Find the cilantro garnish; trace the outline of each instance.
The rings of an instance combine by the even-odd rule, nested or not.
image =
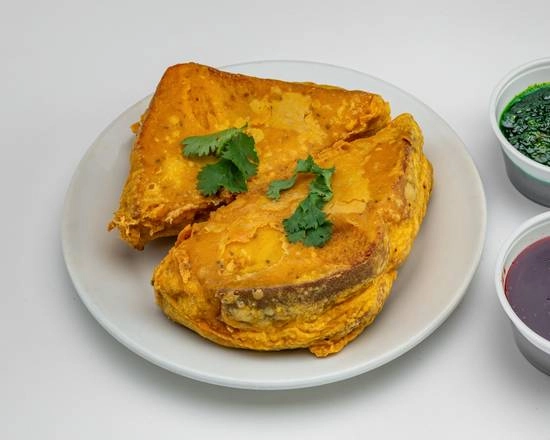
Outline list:
[[[208,196],[215,194],[222,186],[233,193],[247,192],[247,188],[246,179],[243,174],[231,161],[222,158],[216,163],[205,165],[198,174],[197,188],[203,195]]]
[[[256,174],[259,160],[256,152],[254,139],[243,131],[246,126],[239,128],[231,128],[203,136],[193,136],[185,138],[182,142],[182,154],[187,157],[200,157],[210,155],[220,158],[217,162],[203,166],[198,175],[197,188],[203,195],[208,196],[216,194],[222,187],[233,193],[247,192],[247,180]]]
[[[295,184],[298,173],[309,173],[317,175],[309,185],[309,192],[306,198],[302,200],[291,217],[282,221],[288,240],[293,243],[299,241],[308,246],[322,247],[332,236],[332,224],[322,210],[324,206],[332,197],[331,179],[336,168],[322,168],[316,165],[310,154],[305,160],[298,160],[293,176],[288,179],[276,180],[270,183],[267,193],[268,198],[278,200],[282,191],[290,189]]]
[[[186,138],[181,142],[184,146],[183,154],[187,157],[194,156],[200,157],[213,154],[217,156],[221,155],[222,150],[231,140],[237,134],[242,132],[242,128],[230,128],[221,131],[206,135],[198,136],[191,136]]]

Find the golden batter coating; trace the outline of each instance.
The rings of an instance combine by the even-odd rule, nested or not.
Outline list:
[[[157,302],[168,317],[221,345],[259,350],[307,348],[317,356],[325,356],[340,350],[374,320],[388,296],[399,266],[408,254],[426,211],[432,185],[432,167],[422,152],[423,139],[421,131],[411,115],[405,114],[398,117],[374,136],[348,142],[340,141],[313,156],[321,167],[337,167],[332,181],[333,197],[324,209],[333,225],[333,235],[323,248],[288,243],[282,224],[308,192],[309,175],[300,175],[295,187],[283,193],[278,201],[269,200],[265,194],[267,184],[240,195],[231,203],[213,212],[208,220],[188,226],[180,234],[176,244],[154,272],[153,281]]]
[[[348,139],[373,133],[389,123],[389,106],[380,96],[360,91],[349,91],[334,87],[317,85],[310,83],[292,83],[228,73],[198,64],[188,63],[173,66],[167,69],[139,126],[133,127],[138,131],[131,155],[131,169],[122,193],[119,206],[108,228],[118,228],[122,239],[137,249],[143,249],[146,243],[160,236],[175,236],[188,224],[204,217],[211,211],[235,197],[223,191],[218,197],[203,197],[196,188],[197,173],[211,158],[189,159],[181,155],[181,141],[188,136],[209,134],[231,127],[241,127],[247,124],[247,132],[254,137],[260,161],[258,173],[249,183],[249,190],[263,187],[266,182],[278,177],[281,169],[294,166],[296,159],[318,152],[340,139]]]

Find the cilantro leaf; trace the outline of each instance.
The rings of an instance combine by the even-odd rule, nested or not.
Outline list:
[[[320,169],[322,170],[321,174],[316,177],[311,183],[309,188],[311,192],[317,194],[323,201],[327,202],[331,200],[332,196],[331,178],[336,168],[333,167],[329,169]]]
[[[308,155],[308,156],[305,160],[301,159],[298,160],[296,166],[295,173],[299,173],[312,172],[312,170],[315,165],[314,161],[311,155]]]
[[[210,196],[215,194],[223,187],[233,193],[246,192],[248,188],[246,181],[243,175],[231,161],[221,158],[218,162],[204,166],[198,174],[197,189],[205,196]]]
[[[305,245],[319,247],[325,244],[331,236],[332,232],[332,224],[322,210],[324,202],[320,197],[311,192],[298,206],[292,216],[283,221],[283,225],[289,241],[292,242],[302,241]]]
[[[330,238],[332,234],[332,224],[322,210],[324,206],[332,197],[331,179],[336,168],[322,168],[315,163],[310,154],[305,160],[298,160],[293,176],[288,179],[272,181],[266,195],[271,199],[279,199],[281,191],[292,188],[296,181],[298,173],[311,173],[317,175],[310,184],[308,196],[300,202],[292,216],[282,221],[288,240],[292,243],[300,241],[307,246],[323,246]]]
[[[200,157],[210,155],[220,156],[224,148],[237,134],[242,133],[242,128],[236,128],[232,127],[221,131],[206,135],[200,136],[191,136],[183,139],[182,144],[183,145],[182,152],[185,157]]]
[[[267,197],[271,199],[278,200],[280,196],[281,191],[289,189],[295,184],[297,176],[296,172],[291,178],[287,179],[275,180],[271,182],[268,188],[267,193]]]
[[[308,246],[321,247],[331,238],[332,234],[332,223],[327,220],[326,222],[314,229],[307,229],[303,241],[304,245]]]
[[[256,174],[259,161],[255,147],[254,139],[250,136],[241,131],[238,133],[227,143],[226,148],[220,156],[230,161],[236,166],[246,179]]]
[[[197,188],[203,195],[208,196],[215,195],[222,187],[233,193],[244,192],[248,190],[246,180],[257,173],[259,159],[255,147],[254,138],[244,132],[246,125],[240,128],[231,128],[203,136],[193,136],[185,138],[182,142],[182,154],[187,157],[200,157],[210,155],[218,157],[219,161],[204,166],[198,174]]]
[[[330,168],[323,168],[316,164],[313,159],[311,155],[307,155],[309,156],[304,160],[298,160],[297,165],[295,171],[297,173],[310,173],[315,174],[322,178],[325,182],[330,191],[330,181],[335,169],[334,167]]]
[[[334,167],[325,169],[317,165],[310,154],[305,160],[298,159],[294,174],[288,179],[275,180],[271,182],[268,188],[267,193],[268,198],[278,200],[282,191],[292,188],[296,181],[298,173],[308,173],[317,174],[317,176],[312,182],[310,186],[310,191],[314,192],[320,195],[325,201],[329,201],[332,196],[331,179],[335,169]]]

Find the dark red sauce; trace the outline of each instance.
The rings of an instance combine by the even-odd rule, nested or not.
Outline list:
[[[546,339],[550,340],[550,237],[546,237],[530,245],[518,255],[509,268],[505,281],[505,293],[510,304],[517,315],[528,327]]]

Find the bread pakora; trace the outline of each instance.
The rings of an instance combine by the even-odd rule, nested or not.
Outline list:
[[[188,226],[180,233],[176,244],[156,269],[152,280],[158,305],[170,319],[223,346],[262,350],[305,348],[320,357],[339,351],[370,324],[381,310],[397,274],[397,269],[407,256],[424,217],[432,187],[432,168],[422,151],[423,139],[421,131],[411,115],[402,114],[374,136],[350,141],[340,141],[313,156],[321,167],[337,167],[332,180],[333,197],[324,209],[333,225],[333,237],[321,248],[307,247],[300,243],[289,243],[282,225],[283,219],[288,218],[307,193],[310,176],[300,175],[295,187],[283,193],[278,201],[267,199],[264,186],[240,195],[231,203],[213,212],[208,220]]]
[[[210,158],[188,159],[181,155],[181,142],[185,137],[204,135],[232,127],[247,127],[247,133],[254,137],[259,158],[259,172],[248,184],[250,190],[264,186],[265,182],[277,177],[280,170],[293,165],[297,159],[320,151],[340,139],[349,139],[374,133],[390,121],[389,105],[380,96],[362,91],[352,91],[309,83],[293,83],[228,73],[198,64],[188,63],[169,67],[161,80],[146,112],[137,126],[137,132],[130,159],[130,171],[120,199],[120,205],[109,225],[109,229],[118,228],[121,238],[137,249],[143,249],[147,242],[161,236],[176,236],[187,224],[205,217],[209,212],[231,200],[235,196],[223,191],[215,197],[203,197],[196,187],[197,173]]]

